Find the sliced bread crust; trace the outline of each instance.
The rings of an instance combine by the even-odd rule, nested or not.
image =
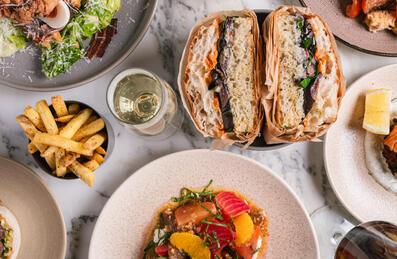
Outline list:
[[[262,101],[265,108],[266,120],[266,126],[264,132],[266,143],[294,142],[299,141],[312,140],[324,134],[329,127],[336,119],[339,104],[345,90],[345,81],[335,41],[332,34],[324,21],[308,9],[288,6],[281,6],[268,16],[263,25],[264,31],[264,39],[266,46],[265,89]],[[318,79],[318,85],[316,90],[313,104],[307,114],[303,109],[304,96],[303,89],[299,86],[298,79],[303,77],[302,59],[304,56],[299,49],[295,19],[296,15],[303,16],[311,25],[316,43],[315,59],[319,63],[318,68],[321,75]]]
[[[212,14],[197,23],[191,32],[181,60],[178,83],[183,103],[198,130],[204,135],[223,140],[229,144],[235,142],[246,142],[251,143],[259,133],[261,128],[263,113],[260,102],[261,86],[260,71],[261,53],[260,49],[259,28],[255,13],[248,10],[241,11],[228,11]],[[215,97],[215,91],[208,89],[211,79],[211,71],[215,67],[219,53],[216,48],[220,30],[219,25],[226,17],[236,17],[237,28],[232,42],[234,46],[231,61],[232,66],[228,66],[227,72],[227,81],[234,126],[233,132],[224,132],[222,117],[219,105]]]

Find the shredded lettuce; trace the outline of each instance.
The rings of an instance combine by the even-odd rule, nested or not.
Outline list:
[[[114,15],[120,8],[120,0],[88,0],[85,4],[80,12],[74,16],[61,33],[62,37],[62,42],[53,42],[50,48],[42,48],[41,60],[42,64],[42,70],[47,77],[54,77],[65,72],[69,69],[79,60],[84,57],[85,53],[83,41],[91,37],[98,31],[107,27],[111,22]]]
[[[0,18],[0,57],[7,57],[12,55],[20,49],[24,49],[26,46],[26,39],[21,30],[15,27],[12,23],[10,19],[6,18]]]

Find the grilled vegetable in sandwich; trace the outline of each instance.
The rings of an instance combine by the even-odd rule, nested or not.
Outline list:
[[[13,214],[6,208],[0,205],[0,259],[13,259],[17,258],[17,255],[19,250],[21,238],[20,229],[17,221]]]
[[[211,15],[200,22],[193,29],[187,43],[181,63],[179,79],[180,90],[185,107],[192,118],[196,127],[203,135],[216,138],[229,139],[233,141],[244,142],[253,140],[258,134],[260,129],[262,113],[260,107],[260,86],[258,68],[260,56],[259,47],[259,30],[255,14],[249,10],[239,12],[223,12]]]
[[[265,107],[266,119],[265,139],[267,143],[287,142],[311,140],[323,134],[336,119],[340,101],[345,91],[345,82],[334,37],[323,20],[317,15],[313,14],[309,9],[283,6],[271,13],[264,22],[264,41],[266,45],[265,93],[263,102]]]

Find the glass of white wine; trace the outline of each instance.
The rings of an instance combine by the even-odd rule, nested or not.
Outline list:
[[[111,82],[107,91],[107,102],[110,110],[115,117],[124,125],[140,136],[150,136],[151,138],[162,139],[166,138],[172,135],[176,130],[180,128],[183,120],[182,114],[179,110],[177,99],[175,93],[168,83],[149,71],[137,68],[133,68],[124,71],[117,75]]]
[[[320,254],[321,258],[348,259],[397,259],[397,226],[388,222],[382,221],[371,221],[355,225],[356,221],[340,206],[326,206],[317,210],[310,216],[316,230],[320,248]]]

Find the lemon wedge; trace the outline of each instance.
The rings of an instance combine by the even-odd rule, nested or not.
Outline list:
[[[391,100],[391,89],[380,89],[372,90],[367,92],[365,100],[365,111],[363,123],[363,128],[372,133],[380,135],[388,135],[390,132],[390,122]]]

